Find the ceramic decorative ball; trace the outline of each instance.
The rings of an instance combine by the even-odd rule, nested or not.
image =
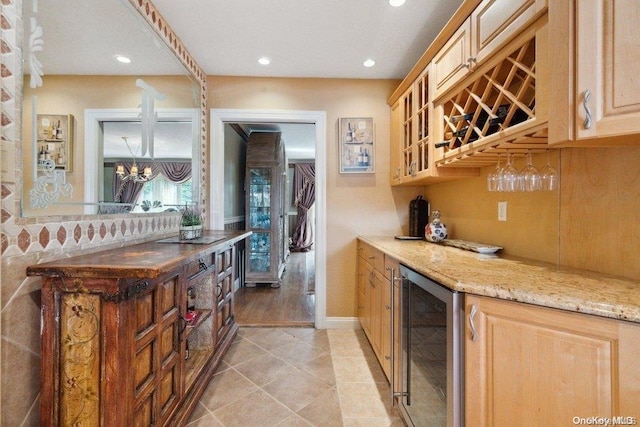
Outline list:
[[[441,222],[440,217],[440,212],[436,210],[432,215],[433,219],[425,228],[425,237],[427,241],[434,242],[440,242],[448,237],[446,226]]]

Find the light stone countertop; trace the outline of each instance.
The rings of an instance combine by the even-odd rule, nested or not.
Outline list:
[[[397,260],[408,267],[451,289],[462,292],[514,301],[640,323],[640,282],[629,279],[582,270],[569,268],[522,258],[506,257],[499,255],[487,255],[423,241],[401,241],[388,236],[359,236],[358,238]]]

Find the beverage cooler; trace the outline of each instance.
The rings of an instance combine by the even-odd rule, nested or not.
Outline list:
[[[408,425],[430,427],[464,427],[463,396],[463,358],[462,345],[464,310],[462,293],[455,292],[429,279],[401,264],[400,271],[402,277],[401,300],[401,344],[400,361],[401,369],[400,390],[395,390],[394,394],[398,399],[400,412]]]

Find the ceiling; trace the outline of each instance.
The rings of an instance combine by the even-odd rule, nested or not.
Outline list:
[[[157,8],[207,75],[388,79],[403,79],[462,2],[462,0],[408,0],[402,7],[393,7],[385,0],[193,0],[187,2],[172,0],[152,0]],[[263,56],[271,58],[272,62],[267,66],[258,65],[257,59]],[[368,58],[376,60],[375,67],[367,68],[361,64]]]

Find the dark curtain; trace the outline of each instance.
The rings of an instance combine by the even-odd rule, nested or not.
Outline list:
[[[309,251],[313,244],[313,225],[308,215],[308,211],[313,205],[315,201],[315,164],[309,163],[296,163],[294,170],[294,204],[297,208],[298,217],[298,221],[294,232],[290,249],[295,252]]]
[[[186,181],[191,177],[192,171],[191,162],[157,162],[153,163],[139,163],[138,166],[139,173],[143,171],[145,167],[151,167],[153,172],[149,180],[150,181],[161,174],[171,181],[177,183],[181,183]],[[123,183],[121,177],[114,173],[113,187],[114,201],[122,203],[135,203],[143,189],[144,183],[138,183],[128,180]],[[133,162],[120,162],[124,167],[125,175],[129,175]],[[120,198],[118,200],[118,194],[120,194]]]

